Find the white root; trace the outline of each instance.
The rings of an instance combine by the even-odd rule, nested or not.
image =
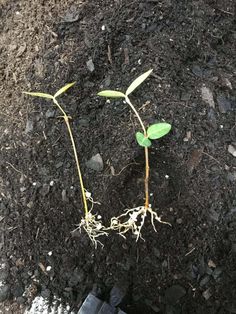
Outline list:
[[[80,229],[80,233],[82,229],[87,233],[90,239],[93,243],[96,249],[98,244],[98,243],[103,247],[102,241],[98,240],[98,237],[103,236],[108,236],[108,232],[106,232],[107,228],[106,228],[102,225],[101,216],[99,215],[93,214],[92,215],[91,210],[86,217],[82,218],[80,224],[77,226],[79,227],[76,230]]]
[[[115,217],[111,218],[110,228],[108,229],[118,231],[118,234],[124,237],[125,238],[124,234],[125,234],[129,231],[131,231],[136,237],[136,242],[140,238],[144,239],[142,237],[141,231],[145,221],[145,219],[148,213],[150,213],[151,217],[151,221],[154,231],[157,232],[154,224],[154,220],[156,220],[161,223],[171,225],[170,223],[161,220],[161,219],[157,214],[155,211],[153,211],[151,207],[145,208],[144,206],[140,206],[132,209],[128,209],[122,214],[117,217]],[[124,219],[128,217],[127,221]]]

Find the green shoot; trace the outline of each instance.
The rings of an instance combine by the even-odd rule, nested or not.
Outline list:
[[[101,222],[100,216],[97,216],[91,213],[92,209],[89,212],[87,199],[92,203],[92,208],[94,203],[90,193],[85,189],[82,175],[78,155],[77,150],[72,131],[70,124],[70,118],[58,102],[57,97],[64,93],[71,87],[76,83],[74,82],[68,84],[61,88],[53,95],[37,92],[22,92],[25,94],[36,97],[46,98],[52,100],[62,114],[62,116],[66,124],[72,146],[78,174],[81,190],[85,217],[81,219],[81,223],[79,225],[79,229],[83,228],[87,233],[89,237],[96,247],[98,242],[101,243],[97,238],[102,235],[107,235],[107,233]]]
[[[139,145],[144,148],[145,152],[145,177],[144,182],[145,198],[145,202],[144,206],[138,207],[131,209],[126,210],[125,213],[117,217],[113,217],[111,220],[111,224],[110,228],[114,230],[118,230],[119,234],[123,235],[130,230],[135,234],[137,241],[141,234],[141,230],[145,220],[147,213],[149,212],[151,216],[151,220],[154,230],[156,231],[154,224],[154,219],[160,222],[164,223],[152,209],[149,203],[149,160],[148,147],[151,147],[152,141],[150,140],[158,139],[168,134],[171,129],[171,125],[167,123],[159,123],[149,126],[147,130],[139,114],[129,99],[129,95],[139,86],[146,80],[153,70],[151,69],[138,77],[133,81],[127,89],[125,93],[119,91],[109,90],[102,91],[98,93],[99,96],[111,98],[124,98],[126,102],[130,107],[138,119],[138,120],[142,129],[143,130],[136,133],[136,139]],[[130,218],[126,221],[124,223],[122,219],[128,216]],[[141,222],[138,225],[138,217],[140,217]]]

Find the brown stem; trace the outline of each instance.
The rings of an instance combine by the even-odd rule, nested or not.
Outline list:
[[[145,181],[144,179],[145,185],[145,209],[148,209],[149,207],[149,160],[148,151],[148,147],[145,147]]]

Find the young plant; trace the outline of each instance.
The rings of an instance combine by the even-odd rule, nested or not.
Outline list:
[[[71,143],[73,149],[74,157],[77,169],[81,189],[83,204],[84,218],[82,218],[80,223],[78,227],[80,230],[83,229],[86,231],[89,237],[97,248],[97,243],[101,243],[97,238],[102,235],[107,235],[105,228],[102,224],[100,215],[92,214],[93,205],[94,203],[90,192],[87,191],[84,186],[83,179],[80,166],[78,155],[74,138],[70,124],[71,117],[66,114],[66,113],[59,103],[58,104],[57,98],[75,84],[75,82],[66,85],[60,89],[53,95],[45,93],[35,92],[22,92],[25,94],[33,96],[38,97],[44,98],[52,100],[61,113],[63,118],[65,122],[69,135]],[[92,206],[90,210],[88,208],[88,201],[92,202]]]
[[[154,229],[156,231],[154,223],[154,219],[162,223],[170,224],[166,222],[163,222],[156,212],[152,210],[151,205],[149,202],[149,152],[148,148],[152,145],[152,140],[158,139],[168,134],[171,129],[171,125],[167,123],[159,123],[151,125],[146,129],[142,120],[139,114],[131,102],[129,96],[137,87],[143,83],[152,72],[152,70],[149,70],[134,80],[128,88],[125,93],[119,91],[109,90],[105,90],[98,93],[99,96],[110,98],[123,98],[130,107],[138,119],[138,120],[142,129],[143,130],[136,133],[136,139],[139,145],[144,148],[145,154],[145,175],[144,184],[145,198],[145,202],[144,206],[140,206],[135,208],[130,209],[126,209],[125,212],[117,217],[112,217],[111,222],[110,229],[117,230],[120,235],[124,236],[130,229],[132,233],[136,235],[136,240],[138,240],[141,235],[141,230],[144,224],[147,214],[150,213],[151,217],[151,222]]]

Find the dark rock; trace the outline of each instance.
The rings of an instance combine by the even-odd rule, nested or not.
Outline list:
[[[202,287],[206,285],[209,281],[210,280],[210,276],[209,275],[205,275],[200,281],[199,285],[201,286],[199,287]]]
[[[160,308],[155,305],[154,305],[152,301],[148,299],[145,299],[144,301],[147,306],[151,308],[153,312],[158,313],[160,312]]]
[[[210,108],[209,112],[208,110],[208,116],[207,114],[209,122],[209,123],[212,127],[216,129],[217,127],[217,121],[215,111],[213,108]]]
[[[227,180],[231,183],[235,182],[236,180],[236,171],[232,171],[234,172],[229,172],[227,175]]]
[[[222,269],[220,267],[216,267],[212,274],[213,277],[216,281],[218,278],[222,273]]]
[[[102,158],[100,154],[99,153],[95,155],[90,159],[90,160],[86,162],[86,166],[91,169],[99,172],[103,170],[104,167]]]
[[[63,166],[63,162],[58,162],[55,166],[57,169]]]
[[[198,65],[194,65],[192,68],[192,70],[193,74],[194,74],[198,77],[203,77],[204,75],[204,69],[203,69],[199,66]]]
[[[49,289],[45,289],[41,291],[41,296],[44,298],[49,299],[51,295],[51,291]]]
[[[89,122],[90,122],[88,118],[80,118],[78,121],[78,125],[82,127],[86,127],[89,126]]]
[[[0,269],[0,281],[4,281],[8,278],[9,272],[10,271],[6,268],[2,268],[4,269]]]
[[[217,101],[219,110],[221,113],[225,113],[231,110],[231,102],[226,98],[227,97],[223,94],[217,96]]]
[[[191,93],[189,92],[182,92],[181,95],[181,101],[189,101],[191,97]]]
[[[185,288],[179,285],[174,285],[166,289],[165,294],[165,299],[166,303],[172,305],[176,304],[179,300],[180,299],[186,294],[186,292]]]
[[[12,289],[12,293],[14,297],[21,297],[23,294],[25,290],[24,289],[23,285],[19,284],[16,284]]]
[[[183,313],[179,306],[167,305],[165,310],[165,314],[181,314]]]
[[[232,243],[231,248],[232,253],[236,253],[236,243]]]
[[[85,280],[85,275],[83,270],[81,269],[76,268],[70,278],[68,284],[70,287],[74,287],[75,286],[79,283],[83,282],[84,278]]]
[[[10,297],[10,286],[7,284],[2,284],[0,287],[0,302],[2,302],[6,300]]]
[[[154,255],[158,258],[162,257],[161,256],[160,250],[154,247],[153,250]]]
[[[17,297],[16,300],[17,303],[20,304],[25,304],[26,302],[26,298],[25,298],[21,296],[22,297]]]

